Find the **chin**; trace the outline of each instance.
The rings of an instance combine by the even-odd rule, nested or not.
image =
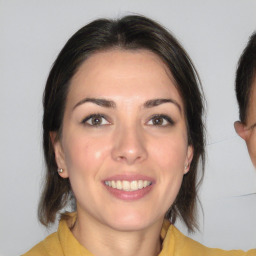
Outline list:
[[[131,214],[127,213],[120,216],[111,215],[111,219],[109,222],[109,226],[114,229],[120,231],[136,231],[145,229],[153,225],[158,219],[158,221],[160,220],[153,216],[151,216],[150,217],[148,213],[129,213]]]

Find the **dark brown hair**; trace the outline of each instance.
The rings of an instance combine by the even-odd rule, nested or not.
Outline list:
[[[146,49],[158,55],[167,66],[175,79],[176,87],[180,94],[183,100],[187,125],[188,143],[194,147],[194,156],[190,166],[190,171],[184,176],[180,191],[173,205],[171,206],[166,215],[174,223],[179,214],[191,232],[196,225],[195,213],[197,194],[197,173],[199,160],[202,159],[202,167],[204,167],[204,148],[205,144],[204,133],[204,128],[202,120],[203,108],[203,97],[202,97],[200,80],[196,71],[188,55],[175,38],[165,29],[157,23],[147,18],[140,16],[127,16],[117,20],[99,19],[94,21],[77,31],[68,41],[59,54],[51,70],[46,84],[43,101],[44,110],[43,123],[43,141],[45,161],[47,166],[47,171],[44,190],[39,207],[39,220],[45,225],[55,222],[56,215],[69,201],[72,194],[69,179],[63,179],[58,175],[54,152],[49,133],[54,130],[60,136],[65,105],[70,83],[70,81],[81,65],[87,58],[96,52],[116,48],[131,50],[142,49]]]
[[[235,85],[236,95],[239,107],[239,113],[240,121],[245,124],[246,124],[247,114],[248,108],[249,106],[250,96],[254,79],[256,79],[256,32],[254,32],[251,36],[246,47],[243,52],[240,58],[238,63],[238,67],[236,73],[236,78]]]

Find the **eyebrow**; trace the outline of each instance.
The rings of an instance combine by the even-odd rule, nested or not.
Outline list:
[[[166,99],[168,98],[161,98],[159,99],[155,99],[149,100],[144,103],[144,107],[146,108],[150,108],[161,105],[162,104],[166,103],[170,103],[174,104],[179,110],[181,114],[182,110],[182,109],[179,103],[176,101],[170,98]]]
[[[83,104],[88,102],[93,103],[99,106],[109,108],[116,108],[116,104],[114,101],[105,99],[95,98],[84,98],[76,104],[73,108],[73,110],[77,107]],[[182,109],[179,103],[174,100],[170,98],[160,98],[158,99],[152,99],[147,101],[143,104],[144,108],[150,108],[158,106],[165,103],[170,103],[174,104],[179,110],[181,114],[182,113]]]
[[[83,99],[76,104],[73,108],[73,110],[77,107],[83,104],[88,102],[93,103],[100,106],[108,108],[114,108],[116,107],[116,103],[113,101],[104,99],[94,98],[85,98]]]

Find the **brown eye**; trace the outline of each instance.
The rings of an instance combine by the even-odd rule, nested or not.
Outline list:
[[[153,115],[155,116],[151,117],[147,124],[149,125],[156,126],[163,126],[174,125],[174,121],[168,116],[164,115]]]
[[[97,125],[95,126],[100,125],[102,124],[102,117],[100,116],[98,117],[92,117],[91,120],[91,125]]]
[[[152,124],[155,125],[163,125],[164,121],[165,120],[161,117],[156,117],[152,118]]]
[[[85,119],[81,122],[90,126],[101,126],[110,124],[103,115],[95,114],[93,115],[91,115],[85,118]]]

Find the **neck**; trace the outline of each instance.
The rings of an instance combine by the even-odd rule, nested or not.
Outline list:
[[[159,220],[148,228],[142,230],[134,231],[123,231],[115,230],[109,227],[98,222],[96,226],[87,216],[86,223],[85,223],[82,217],[78,215],[77,220],[72,232],[78,241],[87,249],[96,256],[104,255],[107,256],[113,256],[117,255],[128,256],[155,256],[159,254],[161,249],[160,233],[163,220]]]

